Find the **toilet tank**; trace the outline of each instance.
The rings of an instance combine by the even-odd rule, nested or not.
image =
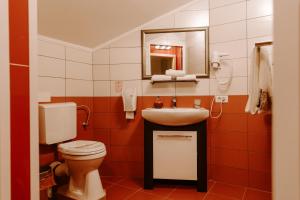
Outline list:
[[[39,143],[42,144],[49,144],[47,145],[58,143],[72,139],[76,138],[77,132],[77,105],[72,102],[68,103],[64,103],[42,104],[39,105]]]

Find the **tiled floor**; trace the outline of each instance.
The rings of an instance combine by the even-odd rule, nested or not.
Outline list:
[[[152,190],[143,190],[143,182],[142,180],[117,177],[101,177],[103,185],[107,193],[106,200],[271,200],[271,193],[250,188],[242,187],[213,181],[209,181],[208,192],[206,193],[197,192],[195,186],[155,185],[155,188]],[[62,197],[58,197],[58,200],[71,200],[71,199]]]
[[[209,181],[209,189],[207,193],[197,192],[194,186],[178,186],[156,185],[153,190],[144,190],[142,180],[112,177],[102,177],[102,181],[107,193],[106,200],[271,200],[271,193],[253,189],[231,185],[213,181]]]

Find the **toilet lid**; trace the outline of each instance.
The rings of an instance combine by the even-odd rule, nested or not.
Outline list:
[[[58,145],[58,150],[62,153],[72,155],[90,155],[95,154],[102,153],[106,151],[105,145],[103,143],[96,141],[80,140],[76,140],[78,141],[75,141],[64,143]]]

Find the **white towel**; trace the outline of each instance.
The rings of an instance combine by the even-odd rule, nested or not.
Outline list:
[[[256,114],[259,110],[259,103],[261,91],[266,92],[271,96],[272,96],[272,64],[270,54],[268,50],[269,49],[261,48],[259,53],[255,48],[252,57],[252,64],[250,69],[249,84],[249,92],[248,101],[244,112],[248,112],[252,114]]]
[[[167,81],[172,80],[172,77],[171,76],[163,75],[152,75],[151,81],[153,82],[154,81]]]
[[[182,70],[178,70],[168,69],[170,70],[166,70],[165,74],[170,76],[175,77],[184,76],[185,74],[186,73]]]
[[[187,75],[180,77],[176,77],[176,80],[180,80],[191,81],[196,81],[197,79],[196,75],[194,74],[189,74],[191,75]]]
[[[272,95],[272,65],[270,53],[270,49],[266,48],[261,48],[260,52],[260,56],[259,73],[259,87],[262,91],[267,92],[271,97]]]

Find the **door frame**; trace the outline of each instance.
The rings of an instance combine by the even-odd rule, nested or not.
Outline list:
[[[9,17],[8,0],[0,0],[0,25],[1,29],[0,34],[0,50],[1,54],[0,63],[0,94],[1,98],[0,105],[0,163],[0,199],[3,200],[10,199],[11,193],[10,194],[11,189],[10,162],[10,101],[10,74],[9,51]]]
[[[28,0],[29,18],[29,56],[30,78],[30,137],[30,179],[31,189],[30,193],[31,195],[31,200],[38,200],[40,192],[39,187],[39,143],[38,120],[38,66],[37,62],[38,54],[38,17],[37,0]]]

